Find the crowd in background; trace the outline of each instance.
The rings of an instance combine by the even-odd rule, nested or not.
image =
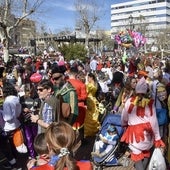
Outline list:
[[[41,56],[22,58],[11,57],[7,63],[3,63],[3,58],[0,59],[1,98],[1,136],[0,153],[7,159],[11,166],[16,165],[16,157],[17,153],[28,153],[30,158],[35,159],[37,155],[34,146],[34,140],[38,134],[44,133],[45,129],[52,128],[51,124],[57,120],[63,120],[67,122],[79,136],[79,140],[82,141],[87,137],[96,135],[101,125],[101,117],[108,113],[121,114],[130,98],[136,97],[136,85],[138,81],[144,78],[147,84],[147,88],[144,96],[154,100],[154,110],[160,110],[165,112],[166,118],[160,123],[157,116],[160,136],[166,147],[165,154],[167,161],[170,161],[168,137],[169,139],[169,127],[170,91],[170,61],[168,57],[163,59],[158,56],[146,56],[140,53],[132,57],[125,57],[117,54],[115,57],[95,55],[85,61],[77,60],[66,61],[60,52],[54,57]],[[56,104],[50,104],[54,101],[53,96],[58,96],[59,94],[63,96],[64,102],[69,103],[71,115],[69,118],[56,118],[54,112],[58,112]],[[4,141],[11,141],[7,146],[2,148]],[[15,134],[19,135],[20,142],[14,140]],[[7,111],[10,106],[11,110]],[[142,165],[136,165],[140,167]],[[65,146],[60,147],[65,148]]]

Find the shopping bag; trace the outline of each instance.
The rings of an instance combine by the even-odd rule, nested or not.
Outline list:
[[[148,166],[148,169],[146,170],[155,170],[153,169],[158,170],[164,170],[168,169],[166,167],[165,159],[160,148],[155,148],[154,150]]]

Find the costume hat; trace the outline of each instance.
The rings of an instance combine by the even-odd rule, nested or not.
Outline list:
[[[139,95],[139,93],[144,94],[146,94],[148,89],[148,86],[144,77],[143,77],[137,82],[135,90],[137,94],[138,93]]]

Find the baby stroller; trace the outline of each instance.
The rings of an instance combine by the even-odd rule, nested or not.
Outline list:
[[[94,164],[96,170],[100,170],[104,168],[103,167],[115,166],[119,166],[120,165],[118,161],[118,159],[122,157],[127,149],[127,145],[125,143],[121,143],[120,140],[121,137],[123,133],[123,129],[121,126],[121,115],[115,114],[107,114],[102,123],[101,129],[99,131],[99,133],[98,133],[94,143],[92,155],[92,161]],[[102,148],[98,148],[97,145],[101,140],[101,135],[104,137],[108,130],[114,131],[116,142],[112,146],[108,152],[107,148],[107,144],[104,144]],[[97,154],[96,150],[99,149],[99,150],[100,153],[104,153],[107,149],[107,152],[103,155],[101,157]]]

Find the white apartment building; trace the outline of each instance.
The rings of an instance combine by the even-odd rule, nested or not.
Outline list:
[[[145,36],[152,41],[154,36],[160,28],[166,28],[170,27],[170,0],[129,0],[129,1],[121,3],[114,3],[114,1],[112,6],[111,4],[111,31],[113,35],[117,33],[126,29],[133,29],[137,31],[142,31],[140,32],[145,33]]]

